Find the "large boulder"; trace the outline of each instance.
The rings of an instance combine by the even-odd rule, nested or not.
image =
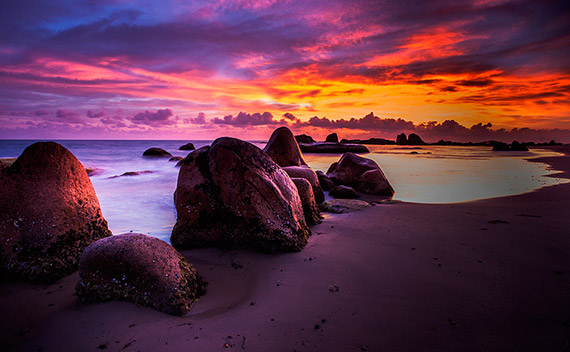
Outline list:
[[[308,225],[315,225],[321,222],[320,219],[320,213],[313,191],[313,189],[309,181],[303,178],[292,178],[293,182],[297,188],[301,201],[303,208],[305,219]]]
[[[205,285],[195,269],[172,246],[157,238],[138,233],[127,233],[106,238],[95,242],[86,248],[81,257],[79,276],[79,281],[76,286],[76,292],[80,300],[84,302],[100,302],[118,300],[129,301],[139,305],[146,306],[168,314],[180,316],[186,314],[195,300],[203,294]]]
[[[211,146],[201,148],[191,153],[182,161],[174,198],[177,211],[177,221],[172,231],[171,242],[175,248],[184,248],[214,246],[236,248],[251,248],[263,251],[298,251],[304,247],[310,235],[310,230],[306,224],[302,206],[297,189],[286,172],[265,153],[254,145],[237,139],[224,137],[217,139]]]
[[[273,132],[268,142],[263,150],[268,155],[281,167],[307,165],[303,158],[298,144],[292,132],[286,127],[280,127]]]
[[[101,213],[100,206],[93,187],[83,165],[65,147],[53,142],[37,142],[26,148],[20,157],[11,166],[0,171],[0,272],[14,278],[30,281],[50,283],[77,270],[81,253],[91,242],[111,235],[106,222]]]
[[[395,193],[393,189],[376,162],[370,159],[361,157],[352,153],[345,153],[341,158],[336,165],[331,165],[327,174],[335,184],[350,186],[361,192],[370,194],[387,196],[391,196]]]
[[[323,190],[321,186],[317,175],[310,167],[306,166],[287,166],[282,169],[292,178],[303,178],[309,181],[313,189],[314,196],[317,203],[323,202],[325,198]]]
[[[336,133],[332,133],[327,136],[325,141],[327,142],[338,143],[339,143],[339,139],[337,134]]]
[[[152,147],[144,151],[142,155],[145,157],[165,158],[173,158],[172,154],[161,148]]]

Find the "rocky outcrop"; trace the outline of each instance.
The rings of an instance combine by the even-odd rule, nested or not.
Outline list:
[[[421,138],[419,135],[412,133],[408,135],[408,145],[424,145],[426,144]]]
[[[336,133],[332,133],[327,136],[325,141],[327,142],[338,143],[339,143],[339,139],[337,134]]]
[[[361,157],[351,153],[345,153],[336,165],[332,164],[327,174],[336,185],[344,185],[352,187],[361,192],[370,194],[388,196],[392,196],[394,191],[378,165],[373,160]]]
[[[320,219],[320,212],[316,201],[313,193],[313,189],[309,181],[303,178],[292,178],[293,182],[297,188],[301,201],[303,208],[305,219],[308,225],[315,225],[321,222]]]
[[[260,149],[249,143],[233,138],[219,138],[211,146],[201,148],[191,153],[182,161],[174,198],[177,211],[177,221],[171,234],[171,243],[176,248],[185,248],[211,246],[238,248],[251,248],[267,252],[280,251],[298,251],[304,247],[310,234],[310,230],[306,224],[300,198],[297,189],[285,171]]]
[[[299,143],[307,143],[309,144],[317,142],[310,136],[305,134],[301,134],[303,135],[299,135],[295,136],[295,140]]]
[[[320,204],[320,210],[324,212],[333,213],[347,213],[364,209],[369,207],[372,205],[369,203],[361,200],[353,199],[332,199],[334,200],[327,201]]]
[[[22,154],[11,166],[0,171],[0,271],[11,277],[36,282],[53,282],[77,269],[81,252],[93,241],[111,235],[106,222],[101,213],[99,203],[92,185],[83,165],[65,147],[53,142],[37,142],[26,148]]]
[[[195,145],[194,147],[193,143],[187,143],[179,147],[179,150],[195,150]]]
[[[336,143],[328,142],[321,143],[315,143],[311,144],[299,143],[299,147],[303,153],[328,153],[341,154],[346,152],[359,153],[369,153],[370,151],[366,146],[357,144]]]
[[[342,185],[338,185],[334,187],[329,191],[329,195],[335,198],[350,199],[355,199],[360,197],[360,195],[351,187]]]
[[[522,144],[517,141],[513,141],[511,145],[501,142],[496,142],[492,150],[495,151],[528,151],[528,147],[527,147],[523,144]]]
[[[148,157],[165,158],[169,158],[173,157],[170,153],[163,149],[154,147],[148,149],[143,152],[143,156]]]
[[[329,190],[335,186],[334,182],[326,175],[321,171],[317,171],[316,173],[320,184],[322,189],[325,191]]]
[[[402,133],[398,135],[396,139],[396,144],[399,145],[407,145],[408,143],[407,137],[405,133]]]
[[[307,165],[303,158],[298,144],[292,132],[286,127],[280,127],[273,132],[268,142],[263,150],[268,155],[281,167]]]
[[[318,177],[312,169],[307,166],[287,166],[282,169],[292,178],[303,178],[309,181],[313,189],[314,196],[317,203],[321,203],[324,199],[324,193],[319,181]]]
[[[180,316],[186,314],[195,300],[204,293],[205,285],[195,269],[172,246],[157,238],[138,233],[127,233],[106,238],[95,242],[85,249],[81,257],[79,276],[79,281],[76,287],[76,292],[80,300],[84,302],[100,302],[118,300],[132,302],[136,304],[152,308],[168,314]]]

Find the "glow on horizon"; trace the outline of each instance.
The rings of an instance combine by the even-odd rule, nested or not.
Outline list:
[[[422,131],[428,139],[518,138],[524,128],[523,137],[542,139],[557,138],[570,142],[570,65],[566,61],[570,39],[561,9],[566,9],[562,0],[542,5],[526,1],[487,1],[458,6],[442,0],[418,9],[405,1],[398,7],[372,2],[332,2],[326,7],[320,2],[237,1],[191,2],[182,7],[175,1],[165,4],[152,21],[149,13],[127,3],[103,1],[92,9],[92,19],[79,3],[68,15],[55,12],[61,4],[39,4],[19,9],[18,2],[10,0],[0,30],[8,35],[0,43],[0,92],[0,138],[165,138],[178,138],[193,134],[209,139],[225,134],[250,138],[266,138],[274,126],[287,124],[297,133],[311,132],[319,138],[331,132],[315,116],[338,122],[344,137],[392,137],[407,130],[385,129],[381,120],[372,130],[363,123],[345,123],[341,120],[360,119],[371,112],[381,119],[399,119],[412,123],[406,132]],[[253,115],[267,111],[274,117],[256,121],[255,116],[235,120],[222,118],[242,112]],[[452,129],[441,127],[447,119],[460,126]],[[45,18],[34,27],[29,25],[43,14]],[[473,125],[488,126],[485,131]],[[437,128],[426,129],[424,123]]]

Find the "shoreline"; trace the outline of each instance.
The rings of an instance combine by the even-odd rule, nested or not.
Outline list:
[[[323,223],[312,227],[313,234],[304,250],[296,253],[269,255],[239,250],[201,249],[180,251],[209,283],[206,293],[184,317],[174,317],[125,302],[81,304],[73,294],[77,272],[49,286],[9,282],[0,283],[1,314],[1,338],[8,351],[72,351],[83,350],[130,351],[233,350],[270,351],[412,351],[505,351],[568,350],[570,334],[570,240],[567,236],[570,221],[567,212],[570,207],[570,183],[541,188],[528,193],[462,203],[430,204],[397,202],[377,205],[350,214],[326,214]],[[552,147],[566,156],[531,159],[527,161],[544,162],[563,172],[549,176],[570,178],[570,147]]]

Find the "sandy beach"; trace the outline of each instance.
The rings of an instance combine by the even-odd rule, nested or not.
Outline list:
[[[209,284],[206,293],[184,317],[175,317],[125,302],[80,304],[73,292],[79,274],[73,274],[50,286],[8,282],[0,283],[0,331],[3,351],[206,351],[229,350],[260,351],[568,351],[570,347],[570,184],[566,183],[525,194],[463,203],[434,205],[396,202],[376,205],[361,211],[347,214],[326,214],[322,223],[311,228],[313,233],[306,248],[298,253],[270,255],[238,250],[199,249],[181,251]],[[540,159],[563,172],[552,177],[570,177],[570,147],[556,147],[566,156]]]

